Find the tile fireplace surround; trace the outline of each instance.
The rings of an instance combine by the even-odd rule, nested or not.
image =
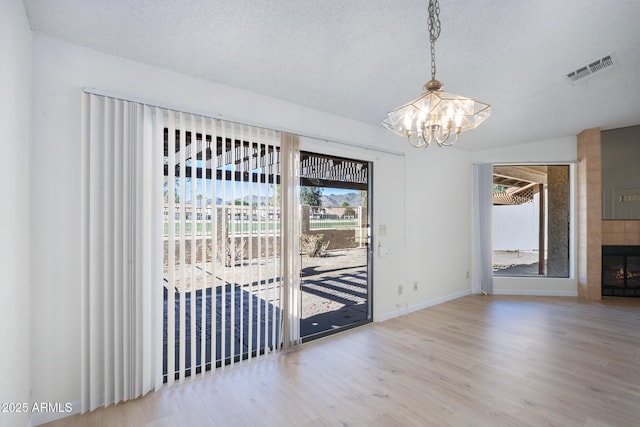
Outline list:
[[[598,301],[602,299],[602,258],[602,245],[640,245],[640,221],[634,220],[602,220],[601,179],[601,133],[599,128],[593,128],[582,131],[577,137],[578,170],[577,174],[578,192],[578,295],[588,300]]]

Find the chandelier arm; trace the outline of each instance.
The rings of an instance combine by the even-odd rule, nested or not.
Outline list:
[[[428,137],[424,136],[427,134],[427,130],[426,127],[423,127],[423,132],[422,130],[421,137],[423,142],[423,146],[425,147],[429,146],[429,145],[431,141],[431,135],[430,133]]]
[[[440,137],[437,133],[435,136],[435,139],[439,146],[445,146],[446,142],[449,138],[451,134],[451,132],[450,127],[445,127],[440,134]]]
[[[421,143],[420,139],[416,138],[418,142],[414,143],[412,136],[409,134],[407,134],[408,143],[413,147],[418,148],[424,148],[428,146],[429,145],[428,142],[424,141],[424,138],[421,139],[423,140]]]
[[[439,145],[445,147],[453,146],[458,140],[458,139],[460,132],[455,132],[455,139],[454,137],[453,141],[447,142],[446,140],[442,142],[443,143]]]

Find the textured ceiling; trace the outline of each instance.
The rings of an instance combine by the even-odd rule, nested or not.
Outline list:
[[[45,0],[24,0],[32,30],[105,52],[303,105],[377,126],[388,111],[420,95],[423,83],[430,79],[426,0]],[[462,135],[458,147],[473,150],[577,134],[588,127],[616,128],[640,123],[640,0],[440,0],[442,32],[436,46],[437,78],[445,83],[445,90],[492,104],[492,115],[480,128]],[[565,74],[612,53],[616,66],[573,84]]]

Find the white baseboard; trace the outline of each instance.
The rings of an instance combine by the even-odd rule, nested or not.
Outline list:
[[[531,290],[509,289],[494,289],[493,295],[503,295],[526,296],[558,296],[577,297],[578,295],[577,291],[563,291],[541,290]]]
[[[377,322],[379,322],[387,320],[404,315],[417,311],[446,302],[452,300],[469,295],[471,295],[471,290],[469,289],[463,291],[426,301],[420,303],[415,305],[407,305],[398,309],[398,310],[377,316]]]
[[[68,412],[64,411],[56,412],[36,412],[32,411],[29,424],[29,427],[33,427],[50,422],[54,421],[76,414],[80,414],[80,401],[70,402],[72,409]],[[65,403],[61,403],[58,405],[62,408],[64,408]]]

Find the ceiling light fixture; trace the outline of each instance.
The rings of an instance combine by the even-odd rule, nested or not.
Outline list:
[[[429,14],[428,25],[430,40],[431,64],[431,80],[422,87],[427,91],[418,98],[389,112],[387,118],[381,123],[393,132],[401,136],[406,136],[410,144],[415,147],[427,147],[433,140],[440,146],[451,146],[458,140],[459,134],[463,131],[475,128],[490,116],[490,105],[469,98],[443,92],[444,84],[436,79],[435,44],[440,34],[439,4],[437,0],[429,0],[428,7]],[[454,138],[450,140],[452,133]]]

